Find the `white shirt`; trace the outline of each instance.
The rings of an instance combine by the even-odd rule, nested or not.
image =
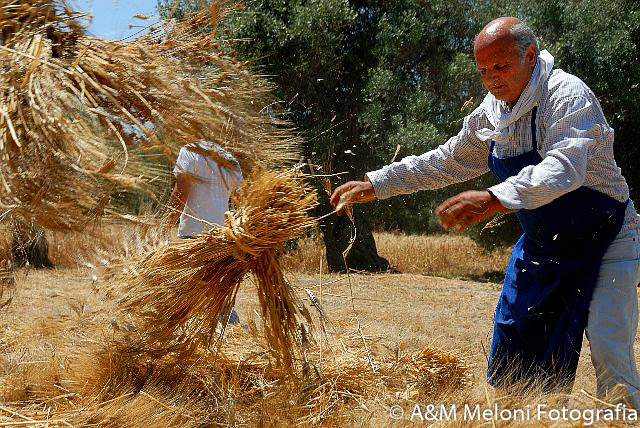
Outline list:
[[[607,122],[597,99],[587,85],[578,78],[559,69],[554,69],[544,87],[538,105],[536,123],[536,134],[538,150],[543,160],[537,165],[524,167],[518,174],[489,189],[505,207],[513,210],[534,209],[550,202],[562,195],[584,185],[620,201],[626,201],[629,196],[628,186],[615,161],[613,153],[614,132]],[[419,156],[411,156],[367,174],[379,199],[384,199],[395,195],[440,188],[477,177],[489,171],[488,159],[491,140],[481,141],[475,132],[491,126],[482,104],[464,119],[463,127],[459,134],[437,148]],[[494,155],[501,158],[508,158],[532,150],[531,110],[516,121],[513,133],[506,142],[496,142]],[[640,219],[631,202],[627,208],[625,223],[623,229],[640,228]]]
[[[216,162],[202,155],[190,151],[189,146],[181,147],[173,174],[189,174],[192,178],[191,190],[180,218],[178,236],[191,236],[212,228],[211,224],[218,225],[224,225],[224,214],[229,208],[229,199],[232,191],[238,188],[243,179],[242,173],[238,163],[230,154],[219,147],[205,142],[198,142],[200,146],[209,150],[213,149],[236,166],[232,169],[219,167]]]

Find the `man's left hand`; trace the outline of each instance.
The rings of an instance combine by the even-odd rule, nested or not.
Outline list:
[[[497,213],[511,211],[500,204],[497,198],[488,191],[466,191],[455,196],[447,200],[436,209],[436,213],[440,218],[441,225],[447,230],[453,229],[458,232],[461,232],[473,225],[491,217]]]

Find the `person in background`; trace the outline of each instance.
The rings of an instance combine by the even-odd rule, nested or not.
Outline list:
[[[224,225],[225,214],[229,209],[230,197],[243,181],[243,175],[238,161],[228,152],[219,145],[206,141],[199,142],[182,147],[179,153],[174,170],[176,182],[169,201],[170,210],[167,221],[168,227],[173,227],[179,219],[178,237],[182,239],[190,239],[209,230],[214,227]],[[239,323],[239,318],[235,310],[232,310],[228,321],[233,324]],[[214,152],[216,156],[225,167],[204,154],[206,152]]]

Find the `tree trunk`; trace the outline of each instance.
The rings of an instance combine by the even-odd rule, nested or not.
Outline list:
[[[48,244],[44,229],[28,221],[20,219],[13,219],[12,225],[11,263],[15,267],[20,267],[24,266],[28,263],[32,268],[53,268],[54,266],[49,258],[48,251]]]
[[[340,216],[332,215],[320,221],[320,228],[322,232],[326,250],[327,265],[330,272],[347,272],[347,267],[352,270],[371,272],[385,272],[393,270],[386,259],[378,255],[375,241],[368,222],[362,209],[356,206],[353,210],[354,223],[344,214]],[[333,211],[333,207],[329,203],[327,195],[323,190],[319,190],[320,205],[317,211],[320,217]],[[342,254],[350,245],[354,232],[356,236],[346,258],[346,264]]]

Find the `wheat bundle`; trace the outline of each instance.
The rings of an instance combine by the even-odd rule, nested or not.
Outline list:
[[[221,318],[231,310],[240,284],[246,274],[252,273],[256,283],[267,342],[277,359],[287,367],[295,367],[294,352],[296,341],[297,317],[303,312],[290,285],[285,279],[278,258],[278,252],[286,241],[300,235],[316,223],[306,212],[317,204],[316,192],[291,172],[281,173],[264,173],[243,185],[236,199],[236,210],[229,212],[224,227],[216,228],[193,239],[169,245],[150,254],[135,266],[131,275],[127,275],[128,288],[121,301],[125,308],[140,315],[144,321],[141,347],[147,351],[190,353],[199,344],[210,346]]]
[[[224,52],[213,31],[203,31],[208,24],[217,27],[221,14],[206,10],[170,27],[154,29],[130,43],[106,41],[86,36],[79,15],[58,0],[0,0],[0,53],[2,60],[0,67],[0,213],[14,211],[50,230],[82,230],[90,218],[107,215],[117,216],[120,211],[111,196],[127,190],[142,190],[153,194],[164,184],[177,151],[184,145],[201,140],[217,143],[233,154],[247,174],[257,166],[273,166],[296,158],[297,139],[275,119],[271,109],[265,114],[263,107],[271,103],[269,85],[248,71],[246,65]],[[214,151],[205,154],[224,167],[226,161]]]

